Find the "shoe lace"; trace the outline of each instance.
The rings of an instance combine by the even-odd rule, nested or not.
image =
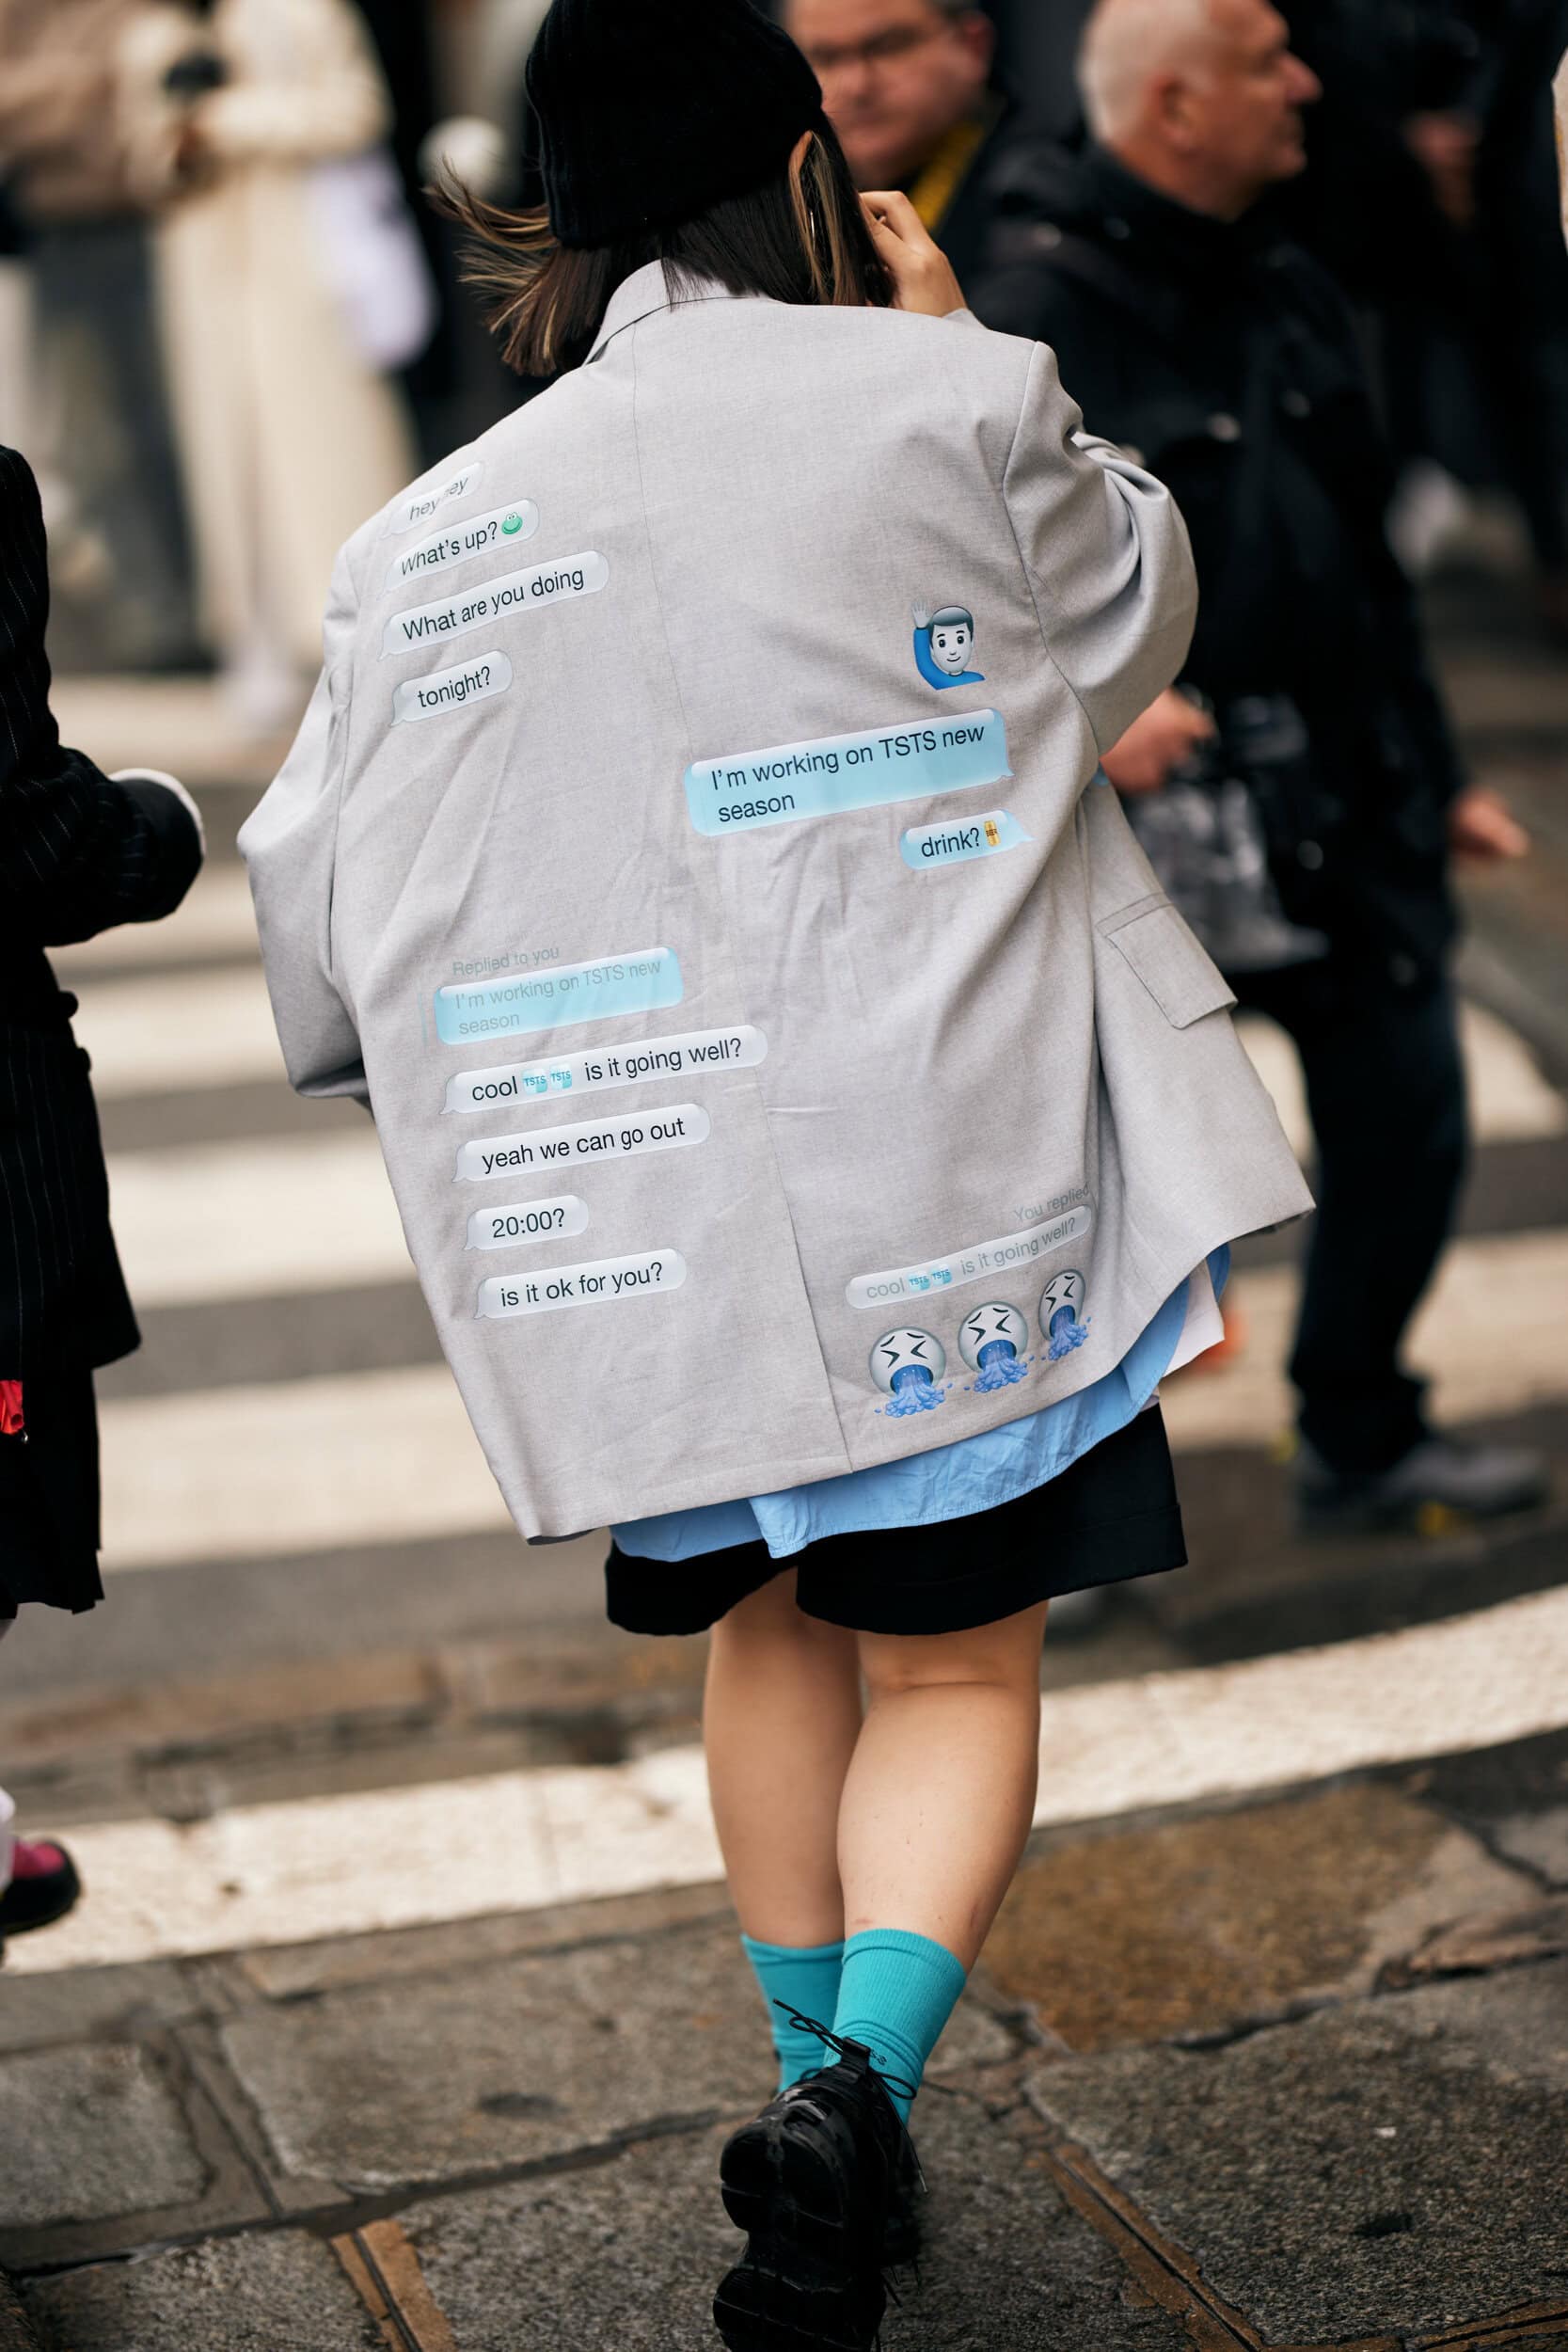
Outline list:
[[[863,2054],[863,2046],[852,2043],[817,2022],[799,2011],[786,2002],[775,1999],[774,2005],[784,2010],[792,2026],[818,2039],[842,2060],[857,2060]],[[872,2066],[866,2059],[866,2070],[892,2094],[911,2101],[918,2095],[921,2087]]]

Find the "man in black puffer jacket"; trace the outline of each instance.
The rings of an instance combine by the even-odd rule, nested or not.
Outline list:
[[[1399,1522],[1440,1508],[1488,1516],[1537,1501],[1542,1471],[1530,1456],[1460,1447],[1432,1434],[1399,1346],[1450,1230],[1465,1156],[1465,1096],[1447,962],[1456,926],[1447,870],[1454,846],[1483,855],[1519,851],[1524,840],[1492,796],[1468,789],[1424,656],[1411,595],[1384,537],[1390,476],[1343,298],[1316,264],[1282,239],[1261,199],[1305,166],[1304,112],[1319,90],[1269,0],[1101,0],[1083,54],[1084,96],[1094,139],[1079,155],[1037,149],[1014,159],[988,271],[969,291],[986,323],[1050,342],[1091,428],[1132,449],[1175,491],[1195,540],[1203,607],[1186,676],[1104,759],[1164,879],[1245,1001],[1278,1019],[1301,1051],[1322,1159],[1320,1202],[1291,1373],[1301,1396],[1301,1506],[1307,1524],[1325,1528]]]

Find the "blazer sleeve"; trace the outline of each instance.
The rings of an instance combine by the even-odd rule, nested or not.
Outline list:
[[[1113,445],[1083,431],[1081,411],[1063,389],[1053,352],[1041,344],[1035,350],[1003,489],[1021,554],[1031,583],[1047,650],[1085,711],[1098,748],[1104,753],[1180,675],[1192,642],[1197,606],[1196,572],[1185,525],[1168,489]]]
[[[77,943],[121,923],[157,920],[177,909],[200,867],[202,851],[199,825],[183,795],[148,775],[111,780],[82,754],[63,748],[49,707],[50,673],[44,644],[49,607],[45,535],[36,484],[24,459],[0,448],[0,922],[10,938],[44,948]]]
[[[338,823],[348,751],[352,695],[352,650],[357,602],[345,550],[337,560],[325,626],[324,668],[287,762],[239,835],[239,848],[247,866],[274,1015],[290,1081],[300,1094],[319,1098],[346,1097],[370,1102],[356,1024],[334,979],[331,923]]]

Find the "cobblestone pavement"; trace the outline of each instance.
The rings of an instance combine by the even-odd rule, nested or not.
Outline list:
[[[89,1889],[72,1922],[10,1947],[0,1989],[0,2251],[21,2308],[0,2296],[0,2352],[562,2351],[587,2344],[681,2352],[710,2343],[704,2301],[733,2241],[711,2185],[719,2137],[766,2092],[765,2032],[717,1881],[696,1748],[701,1647],[625,1642],[603,1626],[598,1543],[522,1556],[441,1369],[368,1127],[355,1110],[296,1104],[282,1087],[232,837],[273,762],[235,754],[203,689],[78,680],[61,693],[65,731],[108,762],[155,756],[198,785],[215,854],[186,912],[61,960],[97,1069],[119,1223],[148,1345],[103,1380],[111,1605],[82,1624],[25,1625],[0,1661],[0,1762],[29,1830],[68,1835]],[[1561,664],[1531,652],[1502,590],[1458,575],[1436,600],[1466,739],[1538,834],[1534,866],[1471,883],[1466,1016],[1480,1147],[1462,1234],[1418,1338],[1447,1419],[1539,1442],[1560,1471],[1553,1505],[1510,1527],[1308,1549],[1291,1534],[1279,1453],[1293,1245],[1251,1245],[1237,1275],[1244,1349],[1169,1391],[1196,1561],[1047,1650],[1045,1769],[1036,1841],[919,2110],[933,2240],[921,2291],[889,2319],[888,2345],[1064,2352],[1334,2346],[1363,2352],[1568,2345],[1568,1375],[1561,1324],[1568,1268],[1568,688]],[[1248,1041],[1307,1149],[1289,1052],[1260,1028]]]

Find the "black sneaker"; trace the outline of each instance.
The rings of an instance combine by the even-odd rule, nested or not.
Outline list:
[[[835,2352],[873,2352],[889,2298],[884,2269],[912,2258],[918,2245],[916,2203],[920,2169],[904,2125],[864,2048],[800,2019],[840,2054],[838,2062],[793,2086],[733,2136],[721,2155],[721,2186],[726,2211],[750,2240],[744,2257],[721,2284],[714,2307],[715,2322],[729,2352],[802,2352],[811,2345]]]
[[[1444,1437],[1428,1437],[1386,1472],[1359,1476],[1334,1471],[1309,1446],[1302,1447],[1296,1499],[1301,1530],[1309,1534],[1363,1534],[1406,1530],[1436,1537],[1452,1529],[1536,1508],[1549,1499],[1550,1484],[1542,1455],[1526,1450],[1461,1443]]]

